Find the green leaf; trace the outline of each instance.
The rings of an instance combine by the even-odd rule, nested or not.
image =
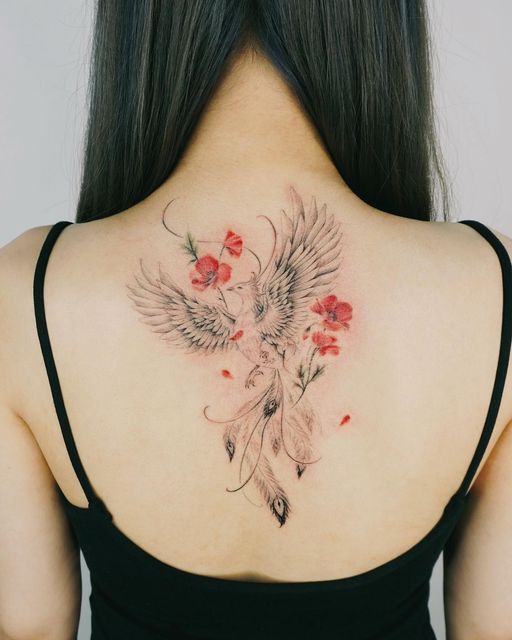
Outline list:
[[[311,382],[321,375],[322,375],[325,369],[325,365],[317,365],[317,366],[310,379]]]
[[[188,231],[185,236],[185,241],[182,247],[192,258],[191,262],[198,261],[198,248],[196,243],[192,235]]]

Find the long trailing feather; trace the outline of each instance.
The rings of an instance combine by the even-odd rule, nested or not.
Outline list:
[[[254,482],[273,516],[276,518],[281,526],[285,523],[291,511],[290,503],[286,493],[279,483],[276,477],[268,459],[265,455],[262,455],[254,476]]]
[[[296,472],[299,479],[304,472],[308,464],[312,459],[312,440],[311,433],[307,427],[307,421],[301,419],[297,412],[292,415],[287,417],[284,425],[285,437],[290,444],[287,446],[291,449],[294,460],[296,463]]]
[[[226,489],[232,493],[242,489],[252,480],[272,514],[277,520],[281,526],[285,523],[290,511],[289,499],[276,477],[268,458],[263,451],[264,446],[267,440],[265,437],[267,429],[277,437],[280,443],[281,435],[276,426],[280,419],[280,414],[279,410],[282,403],[283,390],[279,374],[275,372],[273,378],[257,401],[252,400],[246,403],[239,413],[240,417],[228,423],[224,432],[224,441],[230,462],[236,453],[240,453],[239,476],[240,484],[236,489]]]

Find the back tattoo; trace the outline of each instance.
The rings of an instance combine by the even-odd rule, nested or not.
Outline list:
[[[223,426],[223,442],[229,461],[239,459],[239,486],[226,491],[237,492],[252,481],[272,514],[282,527],[292,511],[289,499],[272,466],[272,459],[281,452],[294,466],[299,480],[309,465],[319,461],[313,457],[312,435],[322,427],[306,394],[309,386],[324,373],[330,358],[340,355],[340,338],[352,318],[353,306],[333,293],[340,269],[342,236],[340,225],[328,211],[325,203],[319,210],[314,196],[306,214],[301,197],[290,186],[291,214],[281,210],[281,223],[279,233],[270,217],[263,216],[272,234],[273,248],[265,266],[256,251],[235,231],[227,229],[223,240],[198,240],[191,234],[180,235],[168,226],[163,212],[162,223],[175,239],[179,239],[193,266],[187,284],[178,285],[159,262],[157,273],[151,273],[140,259],[140,271],[127,286],[136,309],[147,324],[167,342],[190,353],[199,352],[203,354],[237,352],[254,365],[240,391],[247,396],[235,414],[223,419],[213,419],[208,406],[203,408],[206,420]],[[246,280],[237,279],[236,273],[244,259],[252,261],[256,268]],[[225,378],[234,379],[228,368],[220,371]],[[351,418],[346,414],[339,424],[343,424]],[[201,246],[209,246],[209,251],[202,252]]]

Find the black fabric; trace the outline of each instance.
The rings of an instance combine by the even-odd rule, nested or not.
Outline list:
[[[91,574],[92,640],[223,639],[252,640],[293,639],[394,640],[436,640],[429,618],[428,599],[432,571],[467,502],[467,492],[491,436],[501,399],[510,355],[512,302],[512,268],[508,254],[499,239],[479,221],[462,220],[485,238],[495,250],[500,261],[503,282],[502,329],[495,379],[487,415],[477,447],[459,488],[449,501],[432,530],[410,549],[384,564],[358,575],[328,581],[289,583],[264,583],[229,580],[189,573],[162,562],[135,544],[117,526],[104,502],[97,496],[82,464],[74,442],[53,358],[44,307],[44,281],[47,264],[53,247],[63,229],[72,222],[60,221],[51,228],[41,250],[34,276],[34,309],[38,335],[59,423],[72,464],[89,503],[88,507],[79,507],[69,502],[57,485],[58,493]]]

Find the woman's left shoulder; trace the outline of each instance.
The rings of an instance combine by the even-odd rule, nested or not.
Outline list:
[[[29,271],[34,267],[42,245],[52,225],[40,225],[42,226],[32,227],[24,231],[0,247],[0,283],[2,287],[2,295],[4,292],[4,287],[9,287],[10,284],[15,284],[15,279],[19,285],[19,278]]]

